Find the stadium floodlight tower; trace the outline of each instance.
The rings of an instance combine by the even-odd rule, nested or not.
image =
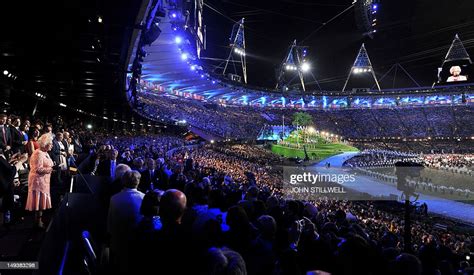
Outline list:
[[[446,55],[441,65],[438,69],[438,83],[442,82],[441,79],[441,75],[440,75],[443,70],[443,68],[447,62],[448,63],[455,62],[461,64],[472,64],[472,61],[463,44],[458,35],[459,34],[456,34]],[[436,83],[435,81],[432,86],[433,88]]]
[[[361,74],[370,73],[375,81],[376,84],[379,91],[381,90],[379,83],[377,79],[374,71],[369,57],[364,44],[363,43],[350,71],[345,82],[344,86],[342,90],[344,92],[347,86],[348,82],[350,78],[353,74]]]
[[[446,62],[461,60],[465,60],[472,64],[472,63],[471,59],[458,35],[459,34],[456,34],[443,62],[443,66]]]
[[[225,76],[228,66],[228,65],[231,60],[234,67],[234,72],[237,73],[237,70],[235,66],[234,54],[240,57],[240,63],[242,70],[244,81],[247,84],[247,78],[246,55],[245,44],[244,21],[243,17],[241,20],[235,23],[233,27],[232,32],[230,39],[230,51],[225,64],[222,74]]]
[[[309,63],[305,59],[307,52],[307,46],[298,46],[296,40],[290,45],[286,55],[280,66],[277,79],[276,89],[287,87],[293,80],[296,76],[292,78],[288,81],[285,81],[284,77],[285,73],[296,72],[301,84],[303,91],[305,91],[304,73],[309,72],[311,68]]]

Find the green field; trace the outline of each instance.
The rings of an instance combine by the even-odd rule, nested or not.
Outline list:
[[[319,160],[335,155],[345,152],[354,151],[358,151],[358,149],[344,144],[336,143],[330,143],[326,144],[310,145],[316,148],[307,149],[308,157],[313,160]],[[305,159],[304,149],[292,148],[276,144],[272,144],[272,152],[281,156],[288,157],[286,158],[294,157],[298,157],[302,159]]]

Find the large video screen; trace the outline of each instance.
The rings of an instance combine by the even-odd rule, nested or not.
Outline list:
[[[472,73],[473,66],[468,61],[457,60],[455,61],[445,62],[442,67],[438,69],[438,83],[443,85],[450,84],[460,84],[464,82],[469,82],[473,81],[469,78],[474,77]]]

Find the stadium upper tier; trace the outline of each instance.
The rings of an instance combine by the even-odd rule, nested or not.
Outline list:
[[[379,108],[408,107],[430,105],[459,105],[474,104],[474,92],[472,86],[455,86],[432,89],[411,89],[391,90],[387,92],[346,94],[335,92],[327,92],[319,94],[294,94],[285,96],[280,93],[259,91],[246,89],[244,86],[231,88],[219,88],[203,91],[197,88],[190,89],[184,88],[180,89],[166,88],[158,84],[153,84],[143,81],[141,86],[144,91],[163,95],[166,94],[189,99],[205,102],[210,102],[228,106],[244,106],[278,108],[319,109],[369,108]]]
[[[276,107],[316,109],[353,108],[371,108],[404,106],[437,105],[458,105],[474,103],[474,85],[467,84],[432,88],[428,87],[421,87],[409,89],[396,89],[373,92],[356,92],[348,91],[304,92],[288,90],[284,93],[271,89],[256,87],[237,82],[233,82],[219,74],[214,74],[198,56],[196,46],[196,39],[189,27],[184,31],[184,22],[181,14],[165,5],[166,15],[160,20],[159,25],[161,32],[157,39],[148,46],[141,46],[146,55],[143,59],[139,89],[153,92],[170,94],[181,97],[207,102],[212,102],[224,105],[230,105],[264,107]],[[134,74],[130,73],[127,78],[129,83]]]
[[[452,105],[451,104],[388,108],[369,108],[305,109],[312,116],[317,129],[339,135],[346,139],[385,138],[396,140],[407,138],[416,139],[452,139],[456,138],[471,139],[474,135],[474,105],[470,104]],[[264,125],[273,125],[282,124],[284,117],[286,125],[291,124],[293,113],[301,110],[294,108],[258,108],[250,106],[228,106],[179,97],[163,93],[140,92],[138,96],[137,111],[151,119],[168,123],[181,123],[195,127],[224,138],[234,138],[255,139]]]
[[[164,5],[165,15],[159,20],[160,34],[149,46],[136,46],[134,52],[146,52],[139,74],[135,71],[127,76],[129,86],[134,87],[129,98],[135,110],[147,117],[161,122],[186,124],[224,138],[256,138],[261,128],[266,124],[281,124],[284,116],[288,120],[284,123],[291,123],[290,117],[295,111],[304,110],[312,114],[317,128],[336,134],[348,139],[367,138],[413,139],[448,138],[471,139],[474,135],[474,85],[468,84],[447,86],[389,90],[378,92],[335,92],[303,93],[289,90],[283,93],[271,89],[259,88],[228,80],[221,75],[211,73],[199,56],[196,35],[192,26],[187,25],[185,16],[173,9],[165,1]],[[142,75],[137,85],[133,85],[138,75]]]

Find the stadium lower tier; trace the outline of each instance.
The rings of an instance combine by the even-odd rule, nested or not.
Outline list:
[[[409,107],[358,109],[328,110],[304,110],[306,112],[312,115],[314,124],[318,130],[329,132],[348,140],[382,138],[393,140],[427,141],[445,139],[471,139],[474,135],[474,105],[468,104],[458,105]],[[292,117],[294,113],[302,110],[286,109],[274,109],[250,107],[232,107],[186,99],[167,95],[159,95],[147,93],[140,93],[135,107],[136,111],[149,118],[158,121],[168,123],[181,123],[198,128],[223,138],[255,139],[264,125],[280,125],[284,122],[287,126],[292,123]]]

